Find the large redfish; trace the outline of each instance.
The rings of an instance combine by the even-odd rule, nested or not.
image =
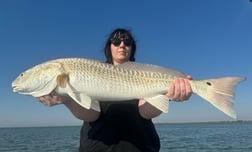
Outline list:
[[[89,59],[79,58],[64,58],[49,61],[42,63],[31,68],[20,74],[12,84],[13,91],[20,94],[29,95],[36,97],[46,95],[54,90],[60,94],[68,94],[72,99],[85,108],[89,109],[91,108],[97,111],[100,111],[99,101],[121,101],[133,99],[143,99],[163,112],[168,112],[168,98],[165,94],[169,86],[176,77],[184,77],[184,74],[175,70],[153,65],[136,63],[134,62],[127,62],[116,66]],[[194,93],[206,100],[232,118],[236,118],[236,113],[233,107],[234,89],[237,84],[246,79],[242,77],[225,77],[221,78],[200,80],[189,80],[193,93]]]

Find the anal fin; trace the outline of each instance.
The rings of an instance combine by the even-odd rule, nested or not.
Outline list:
[[[152,97],[148,98],[144,98],[144,100],[152,105],[161,111],[167,113],[169,108],[169,100],[167,96],[165,95],[159,95]]]

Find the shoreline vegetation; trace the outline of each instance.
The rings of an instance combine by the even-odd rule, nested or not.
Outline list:
[[[197,124],[229,124],[246,123],[252,123],[252,120],[235,120],[233,121],[214,121],[198,122],[154,122],[155,125],[180,125]],[[1,127],[0,125],[0,129],[9,128],[50,128],[63,127],[61,128],[66,127],[81,127],[81,125],[57,125],[53,126],[52,124],[52,126],[48,125],[49,126],[12,126],[8,127],[4,126]]]

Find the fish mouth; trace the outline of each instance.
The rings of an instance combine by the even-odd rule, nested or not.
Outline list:
[[[16,85],[12,85],[12,88],[13,92],[19,92],[23,89],[22,88]]]
[[[17,92],[18,91],[18,87],[16,86],[12,86],[12,88],[13,92]]]

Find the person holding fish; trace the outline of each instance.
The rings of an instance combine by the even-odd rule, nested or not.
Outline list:
[[[60,104],[64,104],[78,119],[84,120],[80,136],[80,143],[79,152],[94,152],[98,151],[100,152],[104,151],[108,152],[112,151],[127,152],[158,152],[160,149],[160,144],[159,137],[151,119],[158,116],[163,112],[158,109],[147,102],[143,99],[137,99],[129,101],[117,102],[100,102],[101,111],[99,112],[92,109],[85,109],[77,103],[73,101],[73,99],[67,96],[62,96],[53,92],[48,95],[37,97],[40,102],[47,106],[52,106]],[[104,50],[106,58],[106,63],[115,65],[119,65],[128,61],[135,62],[136,42],[132,35],[130,30],[118,28],[113,31],[109,36],[105,45]],[[184,101],[188,100],[192,93],[192,90],[188,80],[192,79],[190,75],[183,78],[176,78],[170,86],[167,86],[167,91],[166,95],[169,100],[176,101]]]

